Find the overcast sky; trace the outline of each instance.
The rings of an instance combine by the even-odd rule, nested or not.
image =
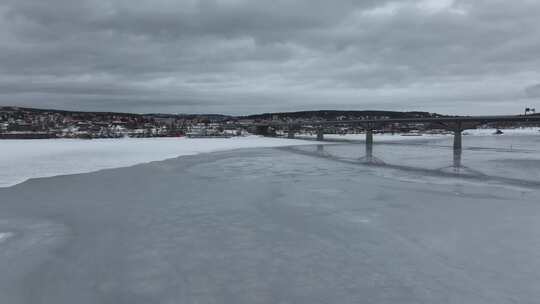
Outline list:
[[[353,109],[422,110],[451,114],[520,113],[526,106],[540,106],[540,0],[409,0],[395,1],[373,0],[34,0],[0,0],[0,105],[13,105],[68,109],[182,113],[208,112],[234,114],[311,109]]]

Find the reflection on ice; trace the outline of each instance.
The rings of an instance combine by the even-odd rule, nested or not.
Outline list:
[[[460,171],[459,170],[462,166],[461,159],[462,161],[462,149],[458,150],[454,150],[453,157],[453,166],[456,170]]]
[[[531,135],[524,136],[465,136],[462,150],[453,150],[451,138],[433,138],[407,142],[391,142],[375,143],[371,146],[362,142],[358,144],[317,145],[316,150],[317,155],[337,160],[374,165],[411,172],[417,172],[421,175],[452,175],[457,177],[476,178],[487,180],[497,180],[505,182],[539,186],[540,176],[540,137]],[[306,153],[313,151],[313,147],[296,147],[290,149]]]

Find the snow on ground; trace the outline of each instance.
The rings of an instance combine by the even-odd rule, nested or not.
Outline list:
[[[536,127],[532,127],[530,128],[525,128],[505,129],[501,129],[505,135],[539,135],[540,133],[540,128]],[[471,129],[473,130],[469,130],[463,131],[467,134],[472,135],[492,135],[498,130],[496,129]]]
[[[105,169],[131,166],[136,164],[162,160],[180,156],[242,148],[269,147],[314,144],[308,141],[248,136],[249,137],[191,139],[187,138],[140,138],[83,140],[73,139],[19,140],[0,140],[0,187],[8,187],[32,178],[90,172]]]

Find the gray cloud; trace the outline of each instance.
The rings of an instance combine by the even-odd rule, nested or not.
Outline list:
[[[0,104],[105,110],[176,112],[217,112],[232,113],[319,108],[426,110],[453,113],[519,113],[524,105],[534,101],[527,85],[540,82],[540,2],[528,0],[512,1],[494,0],[405,0],[401,1],[307,0],[250,1],[246,0],[145,0],[139,1],[117,0],[1,0],[0,5]]]

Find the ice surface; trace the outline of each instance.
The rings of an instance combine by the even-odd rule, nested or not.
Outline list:
[[[103,169],[123,167],[146,162],[157,161],[180,156],[242,148],[272,147],[313,144],[307,141],[273,138],[266,138],[254,136],[225,139],[151,138],[143,139],[118,139],[72,140],[67,139],[53,140],[0,140],[0,187],[11,186],[31,178],[90,172]],[[450,135],[401,136],[400,134],[375,134],[375,143],[394,142],[413,142],[424,143],[438,139],[452,139]],[[538,128],[525,128],[523,129],[504,129],[505,135],[539,135]],[[353,140],[363,140],[366,135],[360,134],[334,135],[326,134],[326,138],[330,139]],[[468,130],[471,135],[492,135],[496,129]]]
[[[529,128],[524,130],[504,130],[505,135],[493,135],[493,132],[480,132],[463,137],[463,151],[461,157],[461,164],[464,168],[460,173],[479,174],[485,177],[520,179],[533,182],[540,182],[540,132],[536,133],[536,129]],[[414,178],[425,179],[425,173],[435,174],[453,171],[454,160],[453,155],[453,136],[437,135],[406,137],[386,135],[379,135],[374,138],[373,156],[381,163],[385,163],[389,167],[399,167],[400,171],[390,173],[395,177],[400,176],[407,180]],[[357,161],[365,156],[365,145],[360,141],[355,147],[348,144],[325,146],[323,151],[325,155],[344,160]],[[345,137],[352,141],[362,140],[362,135],[351,135]],[[296,150],[316,152],[316,147],[306,146]]]
[[[464,136],[463,165],[483,174],[475,177],[448,176],[438,170],[452,163],[451,138],[376,144],[373,152],[388,165],[372,166],[357,161],[363,156],[364,146],[360,144],[290,147],[233,151],[196,155],[128,167],[85,174],[38,179],[0,190],[0,231],[15,233],[0,245],[0,303],[86,304],[103,303],[128,304],[149,303],[388,303],[514,303],[537,304],[540,293],[540,187],[533,184],[506,186],[507,178],[535,181],[540,163],[540,136],[486,136]]]
[[[10,232],[0,232],[0,243],[1,243],[9,238],[14,234]]]
[[[205,139],[173,138],[120,139],[74,140],[65,139],[49,140],[0,140],[0,187],[10,186],[31,178],[80,173],[96,171],[102,169],[122,167],[186,155],[242,148],[265,147],[311,144],[305,141],[249,136],[226,139],[212,138]]]
[[[408,141],[406,142],[414,141],[431,139],[448,137],[452,135],[444,134],[424,134],[420,136],[407,136],[397,133],[393,134],[389,133],[382,134],[374,134],[374,140],[378,142],[387,142]],[[365,140],[365,134],[345,134],[341,135],[337,134],[325,134],[325,139],[346,140],[361,140],[361,141]],[[310,136],[314,138],[316,136]]]

